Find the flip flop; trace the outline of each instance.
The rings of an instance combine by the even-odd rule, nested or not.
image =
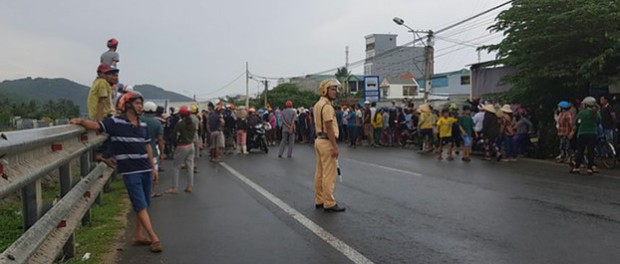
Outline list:
[[[152,244],[152,241],[146,238],[145,238],[141,240],[135,240],[133,241],[133,245],[138,246],[148,246]]]
[[[163,193],[161,193],[157,192],[159,193],[154,193],[152,194],[152,198],[157,198],[163,196]]]

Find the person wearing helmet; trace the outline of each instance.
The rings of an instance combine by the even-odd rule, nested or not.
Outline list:
[[[143,96],[137,92],[131,92],[126,94],[121,98],[122,114],[97,121],[75,118],[71,120],[71,124],[79,125],[89,130],[94,130],[107,133],[110,139],[110,146],[117,163],[117,171],[122,175],[133,209],[137,215],[137,221],[133,239],[135,244],[142,245],[149,245],[152,252],[162,252],[161,242],[152,227],[149,214],[147,210],[150,204],[152,184],[157,184],[159,177],[153,161],[153,150],[150,143],[151,139],[149,135],[147,125],[140,117],[143,110]],[[143,231],[147,231],[148,239],[143,235]]]
[[[118,40],[117,40],[113,38],[109,40],[108,39],[107,46],[109,50],[103,53],[100,58],[100,63],[112,66],[117,66],[117,64],[120,60],[119,59],[119,54],[116,52],[118,47]]]
[[[562,101],[557,105],[560,111],[556,118],[557,126],[557,135],[560,141],[560,154],[555,158],[558,163],[566,162],[570,162],[571,157],[570,148],[570,141],[569,136],[572,129],[573,123],[574,125],[573,116],[569,110],[571,105],[566,101]]]
[[[143,120],[147,125],[149,136],[152,140],[151,141],[151,147],[153,151],[153,161],[155,165],[156,170],[160,171],[159,165],[163,160],[165,158],[165,154],[163,153],[164,147],[164,143],[163,126],[160,120],[158,120],[156,116],[157,106],[154,102],[150,101],[144,102],[144,111]]]
[[[114,100],[114,106],[116,110],[116,111],[120,111],[119,103],[122,96],[128,92],[134,91],[133,90],[133,86],[129,85],[125,85],[120,83],[118,83],[113,87],[117,87],[115,88],[116,92],[116,96]]]
[[[614,109],[609,102],[608,96],[601,96],[599,101],[601,106],[600,110],[601,116],[601,124],[603,129],[603,133],[607,141],[615,145],[615,133],[617,124],[617,114]]]
[[[575,119],[574,124],[568,138],[571,138],[577,135],[578,147],[574,165],[570,171],[570,173],[580,173],[580,167],[583,162],[584,155],[587,147],[587,173],[591,174],[599,171],[594,165],[594,148],[597,142],[597,133],[598,125],[601,121],[601,115],[595,99],[592,97],[585,97],[582,103],[584,108],[580,110]]]
[[[282,132],[282,137],[280,145],[278,157],[282,158],[285,148],[288,147],[287,157],[291,159],[295,140],[295,136],[296,126],[295,121],[297,118],[297,114],[293,106],[293,102],[289,100],[285,103],[286,108],[281,112]]]
[[[112,86],[118,84],[118,79],[119,69],[104,64],[100,64],[97,69],[98,76],[93,83],[89,92],[87,100],[88,116],[90,120],[98,121],[102,120],[106,117],[113,115],[115,111],[112,105],[113,90]]]
[[[184,164],[188,168],[187,173],[188,174],[187,185],[185,192],[190,193],[193,191],[194,177],[194,170],[190,169],[194,167],[195,161],[195,157],[194,152],[196,151],[194,143],[196,131],[196,127],[192,118],[191,117],[191,112],[188,106],[184,105],[179,108],[179,115],[181,119],[175,126],[172,133],[172,139],[173,143],[176,147],[174,153],[172,184],[170,189],[168,189],[167,193],[176,194],[179,183],[179,174]]]
[[[314,145],[316,156],[315,189],[315,208],[319,209],[322,208],[326,212],[344,212],[345,208],[337,204],[333,194],[337,172],[337,161],[339,154],[338,146],[336,140],[339,134],[335,111],[332,102],[336,99],[340,83],[336,80],[323,80],[319,86],[319,95],[321,96],[318,102],[314,105],[313,110],[314,127],[316,132],[317,138]]]
[[[203,148],[202,142],[200,136],[201,132],[201,125],[202,121],[199,116],[199,107],[196,105],[192,104],[189,109],[191,113],[190,116],[196,128],[196,130],[194,142],[194,146],[195,150],[194,155],[196,159],[200,157],[200,152]],[[195,168],[194,166],[194,173],[198,173],[196,166]]]
[[[221,105],[217,105],[214,111],[211,111],[208,116],[208,130],[210,131],[211,147],[211,157],[210,161],[216,163],[221,162],[221,152],[225,147],[225,140],[223,132],[225,121],[222,114],[223,109]]]

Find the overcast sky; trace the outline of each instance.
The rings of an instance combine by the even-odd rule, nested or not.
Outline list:
[[[363,0],[300,0],[225,1],[197,0],[175,1],[146,0],[124,1],[117,0],[97,1],[72,0],[54,1],[4,1],[0,6],[0,81],[29,77],[64,77],[89,86],[94,78],[100,55],[106,50],[106,41],[113,37],[119,40],[121,82],[129,84],[151,84],[189,96],[196,94],[199,99],[245,92],[245,77],[240,78],[227,87],[223,87],[244,73],[246,60],[253,74],[272,77],[286,77],[317,73],[345,65],[345,46],[349,46],[349,61],[353,63],[365,57],[365,36],[374,33],[387,33],[398,34],[398,45],[413,40],[407,29],[392,22],[394,16],[402,17],[411,28],[423,30],[436,30],[500,4],[507,0],[388,0],[377,1]],[[461,69],[478,60],[475,48],[455,44],[439,38],[448,38],[452,41],[465,41],[474,45],[500,42],[501,34],[491,35],[485,28],[492,24],[497,11],[439,35],[436,43],[435,73]],[[250,93],[256,93],[257,83],[250,80]],[[492,59],[494,55],[483,52],[482,61]],[[350,69],[355,73],[363,73],[363,65]]]

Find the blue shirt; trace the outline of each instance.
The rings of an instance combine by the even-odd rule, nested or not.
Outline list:
[[[355,127],[356,125],[356,114],[355,110],[353,110],[349,113],[348,126],[351,127]]]
[[[131,123],[125,116],[115,116],[99,121],[101,127],[101,131],[107,133],[110,137],[112,152],[117,162],[117,169],[119,173],[125,175],[148,172],[152,171],[151,163],[148,159],[147,146],[151,141],[149,135],[147,125],[143,120],[139,119],[139,126],[135,127]]]
[[[163,135],[163,127],[160,121],[156,119],[154,115],[150,114],[145,114],[143,120],[147,125],[149,136],[152,139],[150,143],[153,151],[153,157],[159,157],[159,152],[157,148],[157,139],[159,135]]]

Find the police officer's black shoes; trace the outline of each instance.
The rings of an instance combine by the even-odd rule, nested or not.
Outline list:
[[[323,209],[324,207],[324,205],[322,204],[315,204],[315,209]]]
[[[324,208],[325,213],[326,212],[343,212],[347,209],[343,207],[341,207],[336,204],[336,205],[332,206],[334,207]]]

